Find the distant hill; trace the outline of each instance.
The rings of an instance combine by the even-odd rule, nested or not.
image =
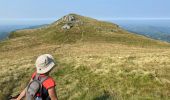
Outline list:
[[[134,33],[146,36],[147,37],[159,40],[164,41],[170,42],[170,20],[114,20],[116,21],[112,21],[110,22],[115,22],[128,31]]]
[[[48,24],[43,24],[41,25],[36,25],[28,26],[22,29],[18,29],[20,30],[27,29],[33,29],[40,28],[50,25]],[[16,31],[17,31],[17,30],[16,29]]]
[[[10,33],[1,31],[0,34],[0,41],[1,41],[7,38],[9,34]]]
[[[21,29],[27,27],[26,25],[0,25],[0,41],[4,40],[4,39],[8,38],[9,35],[11,31],[16,31],[17,29]]]
[[[143,36],[137,35],[133,33],[131,33],[119,27],[118,25],[108,22],[101,21],[87,17],[82,16],[74,14],[71,14],[67,15],[53,23],[44,27],[36,29],[29,29],[21,30],[14,32],[11,33],[9,37],[11,39],[21,37],[25,37],[27,36],[37,38],[45,42],[58,43],[75,43],[79,41],[94,41],[92,42],[98,41],[102,41],[115,43],[119,43],[129,45],[147,46],[156,45],[166,45],[166,43],[165,43],[151,39],[148,38]]]
[[[144,35],[151,38],[164,41],[170,42],[170,27],[163,27],[159,26],[161,27],[157,26],[146,26],[148,25],[144,26],[140,25],[142,26],[135,25],[137,26],[133,25],[128,25],[130,26],[123,26],[124,28],[131,32],[136,33],[142,35]]]
[[[1,41],[8,38],[9,34],[13,31],[15,31],[25,29],[33,29],[46,26],[47,25],[49,24],[44,24],[42,25],[0,25],[0,41]]]

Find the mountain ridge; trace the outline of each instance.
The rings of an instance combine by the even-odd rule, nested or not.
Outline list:
[[[78,41],[105,41],[109,42],[118,43],[129,45],[134,45],[143,46],[153,44],[153,45],[157,45],[161,44],[168,45],[168,43],[162,42],[156,40],[150,39],[146,37],[132,33],[129,32],[119,27],[118,25],[108,22],[101,21],[87,17],[75,14],[69,14],[63,17],[51,24],[41,28],[36,29],[24,30],[17,31],[10,34],[9,38],[22,37],[22,36],[39,37],[38,39],[46,42],[59,43],[74,43]]]

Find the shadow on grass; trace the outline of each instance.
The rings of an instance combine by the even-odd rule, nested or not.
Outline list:
[[[112,98],[112,96],[108,93],[110,92],[104,91],[104,93],[102,95],[95,98],[92,100],[111,100]]]

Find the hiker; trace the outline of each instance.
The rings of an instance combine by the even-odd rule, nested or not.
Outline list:
[[[33,73],[30,81],[28,85],[21,93],[17,98],[18,99],[13,99],[16,100],[22,100],[25,96],[26,100],[58,100],[55,90],[55,85],[56,85],[54,80],[49,75],[50,72],[54,67],[55,66],[54,59],[50,54],[44,54],[40,56],[37,59],[35,64],[36,68],[36,72]],[[40,83],[40,87],[39,85]]]

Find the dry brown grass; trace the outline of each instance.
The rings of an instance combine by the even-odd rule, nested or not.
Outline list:
[[[170,49],[148,48],[143,48],[123,45],[119,44],[104,43],[93,43],[85,42],[81,43],[60,45],[43,44],[30,48],[24,48],[21,50],[13,50],[0,52],[0,60],[1,58],[0,67],[0,83],[1,85],[0,94],[1,99],[10,94],[16,94],[20,92],[25,86],[29,79],[31,74],[34,70],[34,62],[37,56],[44,53],[49,53],[55,56],[56,59],[60,62],[60,66],[52,72],[52,76],[54,77],[57,82],[57,91],[59,98],[63,100],[68,99],[72,100],[79,99],[85,99],[104,98],[99,95],[107,95],[102,91],[107,91],[108,97],[114,99],[113,97],[120,99],[141,99],[139,98],[148,99],[168,99],[170,95],[170,80],[169,76],[170,70]],[[91,90],[99,88],[99,91],[93,91],[94,94],[91,94]],[[82,83],[82,81],[86,83]]]

